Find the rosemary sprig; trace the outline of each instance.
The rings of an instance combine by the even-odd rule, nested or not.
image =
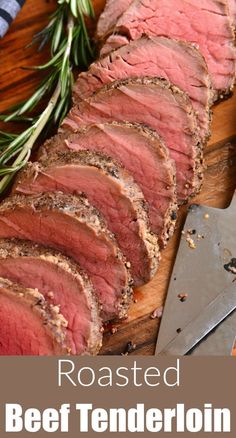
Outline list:
[[[46,44],[50,44],[51,56],[47,63],[43,65],[32,67],[32,69],[49,72],[29,99],[19,104],[0,117],[3,122],[25,122],[30,125],[18,135],[8,132],[0,131],[0,195],[7,189],[16,172],[28,162],[33,148],[41,133],[47,131],[53,126],[58,127],[70,108],[72,89],[74,81],[73,71],[75,67],[84,68],[90,63],[94,55],[83,16],[94,17],[93,7],[90,0],[57,0],[58,5],[47,26],[33,37],[31,44],[38,44],[38,50],[43,50]],[[43,111],[37,114],[37,108],[45,96],[49,98],[48,103]]]

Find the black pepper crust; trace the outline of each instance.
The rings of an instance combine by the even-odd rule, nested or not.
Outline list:
[[[36,259],[45,261],[56,266],[60,269],[73,276],[74,279],[80,283],[87,300],[88,305],[91,311],[91,325],[90,336],[87,342],[87,347],[84,354],[92,355],[96,355],[99,351],[102,344],[102,322],[100,316],[100,307],[91,282],[87,275],[75,261],[59,252],[52,249],[49,249],[33,242],[16,239],[0,239],[0,265],[2,260],[10,258],[16,260],[20,258]]]
[[[154,86],[158,89],[166,89],[170,90],[179,106],[183,109],[187,116],[189,124],[187,133],[192,140],[192,151],[193,153],[192,158],[194,163],[193,166],[193,176],[190,182],[186,182],[186,190],[189,194],[189,197],[186,193],[186,199],[179,203],[184,203],[190,198],[196,195],[201,189],[203,177],[203,148],[205,144],[200,137],[200,128],[199,130],[197,115],[193,108],[192,104],[188,95],[177,87],[169,82],[165,79],[156,77],[144,77],[140,78],[130,78],[118,81],[115,81],[104,86],[95,92],[92,97],[84,100],[84,104],[89,105],[91,101],[110,92],[114,89],[119,89],[121,90],[127,86],[138,85]],[[77,124],[73,121],[80,112],[80,106],[74,106],[64,121],[62,128],[65,130],[72,130],[70,120],[72,120],[72,126]],[[82,101],[81,105],[83,105]]]
[[[160,254],[158,242],[158,237],[150,231],[148,216],[148,207],[146,203],[142,192],[131,176],[127,173],[125,169],[114,160],[106,155],[90,151],[83,150],[78,152],[70,151],[51,154],[48,158],[43,161],[29,165],[20,175],[15,186],[15,193],[19,185],[19,193],[21,181],[25,181],[26,184],[31,181],[35,181],[40,173],[47,174],[51,168],[69,165],[76,165],[92,167],[96,168],[107,177],[112,179],[115,183],[119,185],[122,195],[126,197],[129,202],[132,209],[136,224],[138,228],[139,237],[143,245],[143,252],[145,259],[145,275],[144,282],[149,281],[156,273],[160,258]]]
[[[42,322],[42,324],[45,328],[45,329],[52,339],[54,345],[55,351],[54,353],[58,355],[68,355],[70,350],[69,346],[66,343],[66,330],[67,322],[64,317],[59,311],[59,307],[50,305],[45,299],[43,295],[36,290],[22,287],[18,284],[12,282],[6,279],[0,278],[0,293],[5,295],[12,299],[16,299],[20,302],[31,308],[32,310]]]
[[[207,92],[208,96],[207,103],[205,109],[206,114],[209,122],[209,128],[205,135],[204,140],[206,143],[209,139],[211,134],[210,125],[211,127],[212,113],[211,107],[214,102],[214,93],[211,79],[209,73],[208,67],[204,58],[198,49],[195,45],[186,41],[182,41],[167,37],[161,36],[156,37],[150,35],[144,34],[139,40],[130,41],[128,45],[122,46],[114,50],[112,50],[109,54],[104,56],[105,59],[109,59],[111,64],[117,58],[119,59],[124,57],[125,61],[126,54],[132,52],[132,49],[136,49],[137,44],[141,41],[143,44],[157,40],[157,42],[161,41],[167,45],[172,43],[177,44],[185,50],[191,57],[196,59],[198,64],[201,69],[199,73],[199,80],[201,80],[203,87],[207,88]],[[80,74],[77,81],[75,84],[73,92],[73,100],[75,105],[81,101],[80,89],[79,84]],[[81,74],[83,78],[87,74],[93,74],[93,68],[99,65],[99,59],[90,65],[88,72]]]
[[[116,35],[125,37],[127,43],[123,45],[125,46],[117,47],[110,51],[106,51],[104,55],[99,57],[105,57],[110,56],[122,47],[126,47],[130,44],[132,45],[137,40],[131,40],[128,34],[121,29],[115,25],[104,35],[97,35],[96,33],[97,41],[98,51],[102,51],[103,46],[106,46],[109,37]],[[212,90],[212,95],[211,102],[212,106],[215,102],[229,98],[232,94],[236,81],[235,73],[227,89],[217,90]],[[222,8],[222,15],[228,16],[228,29],[231,34],[231,38],[229,39],[230,45],[235,46],[236,36],[235,28],[230,16],[229,15],[229,10],[227,0],[215,0]],[[210,108],[207,110],[210,121],[212,117],[212,112]],[[236,56],[234,62],[234,71],[236,71]],[[147,35],[143,35],[143,37],[152,38],[152,36]],[[190,44],[184,41],[180,41],[181,44]],[[198,48],[195,50],[199,52]],[[210,137],[211,132],[208,136]]]
[[[201,190],[203,178],[203,150],[205,143],[203,143],[200,137],[199,130],[198,122],[196,113],[193,108],[191,101],[189,97],[185,92],[181,90],[176,86],[163,78],[153,77],[147,77],[145,76],[141,78],[134,78],[115,81],[111,83],[106,85],[99,90],[95,93],[104,92],[117,88],[121,88],[132,84],[137,85],[152,85],[165,89],[169,89],[174,95],[181,108],[183,108],[187,114],[189,122],[189,130],[188,135],[192,138],[193,142],[193,152],[194,166],[193,171],[194,175],[193,180],[191,183],[192,192],[190,198],[196,195]],[[187,202],[189,198],[185,200]]]
[[[70,151],[69,144],[76,142],[79,144],[81,136],[85,136],[89,134],[90,131],[94,136],[94,130],[101,131],[112,128],[129,129],[135,133],[142,135],[152,149],[154,154],[156,154],[163,162],[163,166],[165,166],[167,175],[168,175],[167,184],[169,188],[170,200],[169,207],[166,212],[166,218],[165,216],[163,231],[159,237],[159,241],[161,248],[164,248],[174,232],[176,222],[178,206],[177,204],[176,183],[176,173],[175,164],[170,157],[169,151],[160,137],[155,130],[143,124],[124,122],[114,122],[101,124],[92,124],[77,130],[73,133],[69,132],[60,132],[55,136],[45,142],[38,151],[38,158],[41,162],[49,160],[50,156],[59,150]],[[176,212],[176,219],[173,218],[173,212]],[[96,143],[96,133],[95,135],[95,145]]]
[[[93,207],[89,203],[87,199],[84,195],[74,196],[58,192],[46,193],[29,196],[21,195],[13,195],[9,197],[0,204],[0,215],[4,216],[4,215],[16,210],[24,210],[28,208],[33,211],[44,212],[61,212],[76,220],[86,225],[94,235],[106,241],[112,249],[114,254],[114,257],[122,263],[126,277],[126,284],[122,290],[120,299],[117,305],[117,318],[120,319],[126,316],[129,307],[133,292],[133,281],[130,272],[130,267],[120,250],[113,234],[108,229],[100,213]]]

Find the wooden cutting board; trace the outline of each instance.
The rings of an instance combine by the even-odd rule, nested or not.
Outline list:
[[[27,0],[25,6],[5,38],[0,41],[0,112],[4,112],[8,107],[28,97],[40,79],[40,73],[22,70],[21,66],[30,66],[42,63],[47,60],[47,53],[37,53],[35,48],[26,49],[25,47],[31,40],[33,35],[47,23],[48,16],[55,8],[56,0]],[[181,231],[186,212],[186,207],[182,207],[180,212],[175,235],[168,247],[163,254],[161,265],[158,273],[152,282],[139,290],[135,294],[135,302],[131,308],[128,319],[117,326],[117,332],[111,335],[111,327],[109,327],[105,336],[102,353],[109,354],[120,354],[126,351],[127,343],[131,341],[137,346],[133,354],[149,355],[153,353],[160,319],[151,319],[152,312],[163,305],[166,294],[169,278],[177,250]],[[224,209],[229,205],[236,183],[236,92],[233,97],[223,102],[215,107],[212,128],[212,137],[205,149],[205,157],[206,165],[205,178],[202,193],[192,201]],[[104,0],[96,0],[94,4],[98,15],[101,11],[105,2]],[[193,275],[193,272],[186,272],[186,275]]]

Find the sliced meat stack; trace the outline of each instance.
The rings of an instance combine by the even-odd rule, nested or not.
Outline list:
[[[37,288],[50,306],[57,306],[67,322],[66,333],[68,351],[72,354],[89,354],[93,355],[99,352],[102,341],[102,326],[99,314],[99,306],[91,283],[87,276],[74,261],[57,252],[26,241],[5,239],[7,240],[0,240],[0,277],[8,279],[27,288]]]
[[[137,185],[127,172],[112,159],[100,154],[90,151],[58,153],[41,163],[36,163],[21,173],[15,188],[15,193],[30,194],[58,191],[74,194],[85,193],[90,203],[98,209],[106,220],[110,230],[114,233],[120,248],[126,257],[131,263],[131,273],[137,286],[145,284],[151,279],[156,272],[159,256],[157,238],[149,230],[145,201],[142,193]]]
[[[112,122],[112,123],[92,125],[80,130],[78,133],[69,135],[66,133],[57,135],[47,142],[39,151],[39,157],[46,162],[52,152],[89,150],[104,153],[121,163],[139,185],[149,206],[149,214],[151,229],[159,238],[161,246],[165,246],[167,242],[173,233],[175,224],[177,205],[176,195],[175,172],[174,165],[170,159],[168,151],[156,132],[146,127],[137,124]]]
[[[104,85],[113,81],[142,76],[162,77],[170,81],[188,94],[190,98],[194,108],[197,113],[201,130],[200,133],[203,141],[209,137],[210,133],[210,108],[212,104],[213,92],[212,94],[211,83],[206,63],[204,59],[198,50],[190,44],[163,37],[143,37],[115,51],[108,56],[99,60],[91,65],[88,71],[80,74],[74,88],[74,102],[76,103],[91,96],[95,91],[99,89]]]
[[[176,162],[177,180],[177,191],[179,202],[187,201],[188,197],[198,192],[201,186],[202,178],[202,148],[196,116],[189,98],[184,92],[163,79],[143,77],[145,78],[130,79],[114,82],[102,88],[91,97],[83,101],[73,108],[63,123],[64,129],[70,129],[74,131],[91,123],[99,123],[112,122],[113,120],[135,122],[149,126],[158,132],[162,137],[166,145],[169,149],[171,157]]]
[[[42,355],[46,356],[55,355],[63,355],[67,354],[68,350],[66,343],[66,330],[67,322],[59,312],[59,307],[49,305],[42,295],[36,289],[27,289],[0,277],[0,318],[1,322],[0,339],[0,355]]]
[[[31,196],[14,196],[9,198],[0,205],[0,238],[16,238],[29,240],[58,250],[75,259],[90,277],[103,309],[103,318],[108,319],[126,316],[131,291],[130,284],[130,277],[127,265],[114,239],[97,211],[89,205],[88,200],[83,196],[72,196],[59,193]]]
[[[220,0],[151,0],[137,0],[132,2],[129,8],[125,9],[123,13],[113,29],[113,32],[122,34],[124,42],[124,36],[127,36],[127,41],[139,39],[143,34],[158,36],[166,36],[180,40],[188,41],[197,45],[206,60],[212,80],[215,93],[215,99],[232,91],[235,79],[235,73],[236,51],[234,44],[234,34],[227,1]],[[111,35],[111,47],[108,39],[103,53],[108,53],[115,45],[116,35]],[[120,39],[118,34],[116,48],[120,46]]]

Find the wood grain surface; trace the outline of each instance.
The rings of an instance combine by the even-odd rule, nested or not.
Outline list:
[[[27,0],[25,5],[6,37],[0,41],[0,112],[4,112],[9,106],[29,96],[42,76],[36,72],[24,70],[21,67],[36,65],[43,62],[47,59],[47,53],[38,53],[35,48],[26,48],[27,44],[31,41],[33,34],[42,28],[47,22],[49,14],[55,9],[56,1],[52,0]],[[116,334],[111,334],[111,326],[106,331],[102,353],[107,354],[120,354],[126,351],[127,343],[131,340],[137,347],[132,354],[153,355],[160,320],[151,318],[152,312],[157,308],[163,306],[166,294],[171,271],[178,247],[181,231],[186,213],[186,206],[181,208],[178,220],[176,234],[163,254],[161,265],[158,273],[152,282],[139,290],[135,292],[135,302],[132,306],[127,320],[116,326],[117,330]],[[200,203],[220,208],[226,208],[229,204],[236,185],[236,92],[233,97],[215,106],[212,128],[212,137],[205,149],[205,160],[206,166],[204,184],[200,195],[193,199],[194,203]],[[105,0],[98,0],[94,2],[97,15],[102,10]]]

